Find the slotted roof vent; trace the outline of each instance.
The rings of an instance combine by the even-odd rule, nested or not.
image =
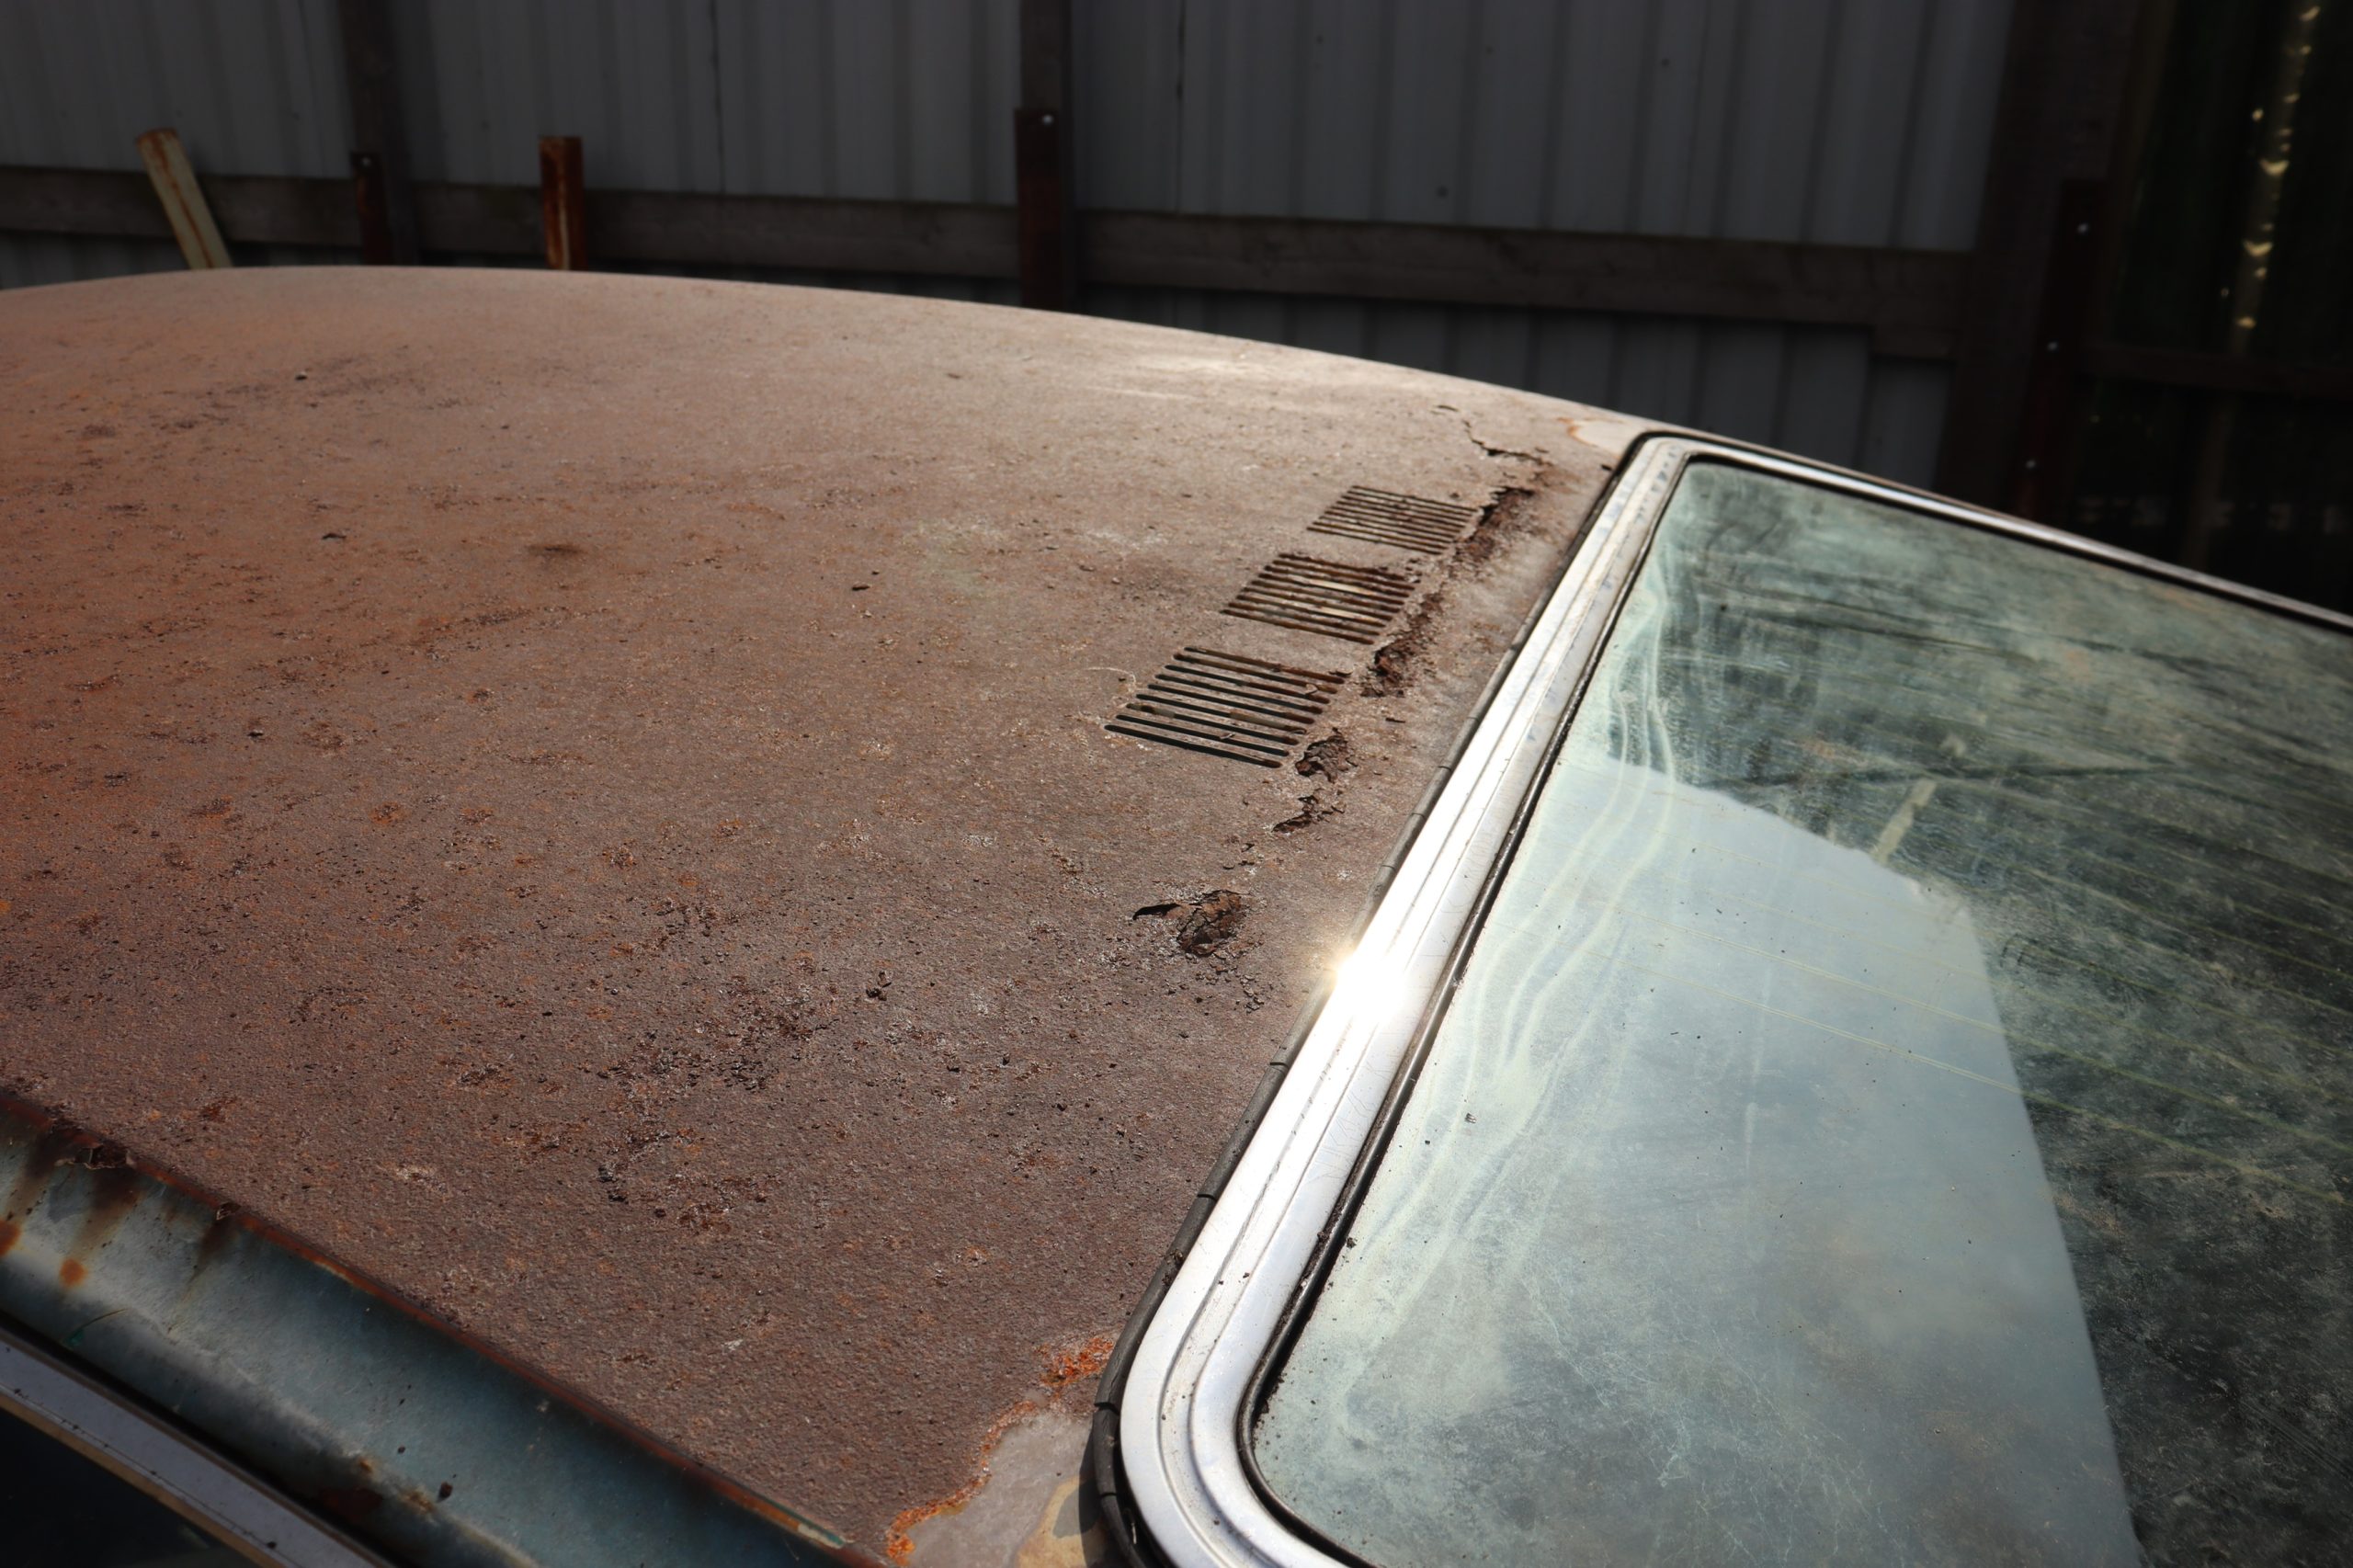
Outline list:
[[[1440,554],[1459,541],[1482,515],[1480,507],[1356,486],[1349,489],[1310,527],[1310,531],[1402,548],[1427,554]]]
[[[1349,565],[1286,551],[1260,571],[1223,610],[1228,615],[1365,643],[1372,642],[1410,597],[1414,581],[1399,572]]]
[[[1345,673],[1315,672],[1198,647],[1186,647],[1105,726],[1114,733],[1272,767],[1279,767],[1321,713],[1345,678]]]

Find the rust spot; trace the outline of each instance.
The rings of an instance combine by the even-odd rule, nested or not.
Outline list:
[[[1500,491],[1483,512],[1477,524],[1455,550],[1458,560],[1473,567],[1483,565],[1518,536],[1527,531],[1537,521],[1534,506],[1538,493],[1527,487],[1513,487]]]
[[[1354,767],[1351,745],[1343,733],[1336,731],[1310,744],[1293,764],[1294,771],[1304,777],[1320,777],[1336,782]]]
[[[1298,812],[1273,824],[1273,831],[1281,835],[1299,832],[1339,812],[1339,806],[1323,799],[1319,791],[1298,798],[1302,808]]]
[[[108,1244],[124,1217],[138,1204],[143,1194],[143,1178],[129,1164],[121,1149],[107,1144],[91,1144],[83,1151],[83,1164],[89,1168],[89,1202],[71,1247],[59,1268],[59,1278],[68,1290],[82,1285],[89,1275],[87,1260]]]
[[[115,1163],[98,1164],[96,1157],[101,1151],[94,1150],[90,1165],[92,1195],[91,1219],[109,1222],[118,1220],[139,1201],[143,1185],[140,1174],[129,1165],[118,1148],[110,1151],[115,1156]]]
[[[438,1499],[447,1501],[452,1494],[454,1490],[453,1484],[448,1482],[444,1482],[438,1486]]]
[[[71,1158],[81,1135],[77,1128],[61,1119],[38,1132],[11,1191],[4,1212],[14,1220],[28,1216],[38,1203],[55,1169]]]
[[[1008,1431],[1018,1423],[1053,1408],[1070,1408],[1063,1401],[1101,1372],[1115,1347],[1117,1335],[1108,1330],[1074,1342],[1040,1346],[1039,1353],[1043,1364],[1038,1381],[1049,1392],[1040,1400],[1021,1400],[999,1415],[983,1436],[970,1480],[947,1495],[896,1516],[883,1537],[884,1554],[892,1564],[907,1564],[914,1551],[913,1530],[928,1520],[955,1513],[966,1506],[990,1480],[993,1457]]]
[[[1191,957],[1211,954],[1235,934],[1247,910],[1240,894],[1231,890],[1215,890],[1195,902],[1169,902],[1138,907],[1130,919],[1171,918],[1177,924],[1176,939],[1179,949]]]
[[[21,1236],[21,1227],[13,1221],[0,1220],[0,1256],[5,1256]]]
[[[387,801],[381,804],[370,812],[370,821],[380,824],[389,824],[398,823],[407,815],[406,808],[398,802]]]
[[[892,1520],[884,1536],[883,1550],[889,1562],[903,1566],[910,1562],[915,1546],[910,1532],[926,1520],[961,1510],[977,1494],[989,1477],[989,1460],[1008,1429],[1016,1423],[1039,1412],[1037,1403],[1025,1400],[1009,1408],[992,1424],[981,1444],[973,1474],[964,1484],[939,1499],[904,1510]]]
[[[1060,1389],[1100,1373],[1116,1345],[1116,1335],[1104,1331],[1074,1345],[1045,1347],[1042,1352],[1046,1365],[1040,1382],[1050,1388]]]
[[[1436,619],[1445,607],[1444,591],[1434,591],[1426,596],[1408,617],[1402,631],[1374,651],[1370,667],[1359,682],[1362,694],[1372,697],[1390,697],[1403,694],[1409,688],[1432,640]]]
[[[219,1259],[236,1233],[238,1228],[231,1222],[226,1215],[216,1215],[213,1223],[208,1226],[199,1239],[192,1272],[201,1272]]]
[[[1177,946],[1185,952],[1198,957],[1216,950],[1237,932],[1246,912],[1241,894],[1231,890],[1218,890],[1211,893],[1184,915],[1177,934]]]

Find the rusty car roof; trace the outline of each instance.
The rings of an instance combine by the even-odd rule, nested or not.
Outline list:
[[[1088,1380],[1299,1011],[1347,946],[1376,876],[1638,426],[1565,403],[1402,369],[1152,327],[883,295],[675,279],[447,269],[276,268],[83,283],[0,295],[6,851],[0,872],[0,1085],[257,1214],[701,1461],[878,1551],[899,1519],[959,1491],[1001,1417]],[[1184,648],[1328,676],[1329,707],[1258,767],[1106,728]],[[1368,609],[1372,641],[1222,612],[1282,555],[1403,586]],[[1353,485],[1465,508],[1460,541],[1408,545],[1310,528]]]

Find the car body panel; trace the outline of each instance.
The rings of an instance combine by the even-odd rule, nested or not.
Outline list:
[[[0,299],[6,640],[0,1086],[198,1186],[688,1456],[875,1551],[974,1482],[989,1434],[1024,1407],[1082,1408],[1094,1371],[1299,1011],[1347,949],[1389,856],[1640,425],[1574,404],[1392,368],[1151,328],[916,300],[671,279],[427,269],[271,269],[17,290]],[[1185,647],[1331,676],[1330,703],[1269,767],[1146,743],[1105,727]],[[1302,554],[1410,585],[1368,642],[1221,613],[1280,554]],[[1355,485],[1461,506],[1477,521],[1437,554],[1309,530]]]

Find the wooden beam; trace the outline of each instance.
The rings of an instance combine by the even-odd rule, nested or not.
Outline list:
[[[1086,276],[1119,284],[1841,326],[1867,331],[1881,355],[1934,358],[1951,354],[1966,258],[1959,253],[1691,238],[1138,212],[1088,212],[1080,258]],[[1020,276],[1019,227],[1014,208],[592,189],[584,202],[600,256],[632,263],[1007,278]],[[169,233],[138,175],[0,165],[0,230],[160,237]],[[224,232],[240,242],[357,247],[359,227],[342,181],[215,176],[207,184]],[[415,187],[424,251],[532,257],[544,254],[540,192],[530,187],[426,183]]]
[[[993,205],[868,201],[685,193],[591,190],[586,206],[600,254],[617,260],[664,264],[1012,279],[1020,273],[1016,210]],[[470,231],[483,233],[495,199],[489,188],[447,187],[433,194],[453,233],[462,207]]]
[[[173,232],[146,176],[140,172],[0,166],[0,230],[123,238],[172,239]],[[206,182],[210,207],[223,232],[240,243],[356,247],[359,235],[346,187],[341,180],[216,175]]]
[[[557,270],[585,270],[587,266],[587,210],[585,203],[585,164],[582,139],[575,136],[542,136],[539,143],[542,247],[548,267]]]
[[[1938,489],[1963,499],[1997,506],[2009,500],[2022,465],[2022,429],[2040,339],[2036,330],[2050,301],[2050,276],[2059,244],[2062,190],[2070,182],[2099,182],[2108,176],[2125,106],[2143,0],[2015,0],[1978,229],[1960,316],[1970,327],[1959,339],[1938,469]]]
[[[419,241],[412,176],[399,91],[396,51],[384,0],[339,0],[341,48],[352,119],[353,194],[361,226],[363,258],[370,263],[414,265],[419,260]]]
[[[1020,14],[1020,105],[1016,111],[1015,140],[1021,303],[1031,308],[1066,310],[1075,306],[1078,272],[1076,216],[1074,210],[1073,139],[1069,118],[1073,62],[1070,0],[1022,0]]]
[[[225,268],[234,266],[176,131],[168,128],[144,131],[135,141],[165,221],[190,269]]]
[[[2175,350],[2102,342],[2086,347],[2081,369],[2090,377],[2234,393],[2336,401],[2353,401],[2353,368],[2256,360],[2231,354]]]
[[[150,183],[142,172],[53,168],[17,165],[0,168],[0,231],[146,239],[171,238],[171,228],[157,207]],[[226,196],[227,186],[214,193]]]
[[[1081,255],[1086,277],[1113,283],[1867,327],[1880,354],[1938,358],[1952,352],[1955,306],[1965,259],[1954,253],[1749,241],[1387,223],[1153,213],[1089,213]]]

